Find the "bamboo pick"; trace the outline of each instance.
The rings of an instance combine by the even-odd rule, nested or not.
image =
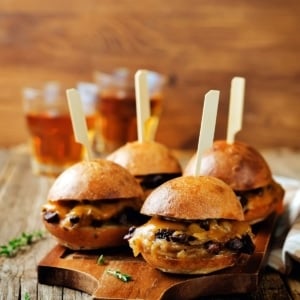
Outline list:
[[[204,151],[211,147],[213,143],[215,128],[217,112],[219,100],[219,96],[220,92],[216,90],[211,90],[206,93],[204,101],[200,130],[196,155],[195,176],[199,175],[201,166],[201,162],[202,156]]]
[[[137,123],[138,141],[141,142],[145,142],[147,138],[146,131],[146,123],[148,119],[149,121],[150,115],[150,102],[148,85],[147,78],[147,71],[145,70],[138,70],[135,75],[135,83],[136,103]]]
[[[93,155],[92,156],[92,152],[90,142],[88,138],[88,132],[87,125],[81,101],[79,92],[75,89],[71,88],[73,89],[68,89],[66,92],[68,103],[69,108],[71,116],[72,124],[75,137],[76,141],[81,144],[85,147],[87,156],[87,160],[91,160]]]
[[[230,100],[229,107],[228,125],[227,130],[227,135],[226,140],[228,144],[232,144],[234,141],[235,136],[237,132],[241,130],[242,126],[243,112],[244,101],[245,79],[242,77],[234,77],[231,82]]]

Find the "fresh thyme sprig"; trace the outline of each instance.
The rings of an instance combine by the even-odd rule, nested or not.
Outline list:
[[[128,282],[132,280],[132,277],[130,275],[119,272],[121,271],[115,270],[110,269],[106,271],[108,272],[107,273],[111,275],[124,282]]]
[[[103,254],[102,254],[98,257],[97,262],[97,264],[100,265],[105,265],[106,263],[105,259]]]
[[[40,230],[31,233],[27,233],[23,232],[20,236],[10,240],[7,244],[8,245],[1,245],[0,248],[0,256],[12,257],[16,255],[16,254],[27,246],[40,239],[44,237],[44,232]]]

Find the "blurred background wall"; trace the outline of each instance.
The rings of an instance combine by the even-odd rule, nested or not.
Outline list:
[[[27,135],[21,108],[21,88],[49,80],[59,80],[67,87],[74,87],[78,81],[91,81],[95,70],[110,71],[119,67],[127,67],[133,70],[143,68],[155,70],[168,76],[164,110],[156,139],[174,148],[196,148],[204,94],[211,89],[219,89],[221,93],[216,133],[216,138],[225,138],[230,82],[233,76],[245,76],[246,88],[243,127],[237,138],[250,143],[259,148],[286,146],[300,149],[300,99],[300,0],[294,0],[251,0],[171,0],[122,0],[118,1],[104,0],[75,0],[71,1],[53,0],[0,0],[0,146],[9,146],[24,142]]]

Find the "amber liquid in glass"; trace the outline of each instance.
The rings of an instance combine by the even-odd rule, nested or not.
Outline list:
[[[83,158],[84,152],[82,145],[81,145],[75,141],[73,131],[71,120],[68,114],[59,115],[39,114],[27,114],[26,119],[31,138],[31,145],[34,158],[38,164],[53,166],[53,175],[54,175],[64,168],[74,163],[79,161]],[[90,130],[94,130],[95,116],[87,116],[87,125]],[[48,171],[44,172],[48,174]]]
[[[109,153],[124,145],[127,141],[128,142],[137,140],[136,104],[134,95],[127,95],[124,97],[117,97],[111,94],[105,94],[100,97],[98,105],[98,110],[99,114],[96,123],[96,130],[97,150],[101,153]],[[150,122],[152,127],[157,127],[162,109],[162,97],[159,95],[151,98],[150,105],[151,103],[151,118]]]

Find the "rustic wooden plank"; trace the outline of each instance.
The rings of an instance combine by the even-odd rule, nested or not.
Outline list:
[[[286,293],[286,289],[282,280],[277,273],[269,272],[267,271],[262,279],[260,283],[260,287],[257,292],[250,293],[241,295],[241,294],[232,295],[226,296],[219,296],[201,297],[201,300],[237,300],[241,299],[248,300],[270,300],[274,299],[283,300],[291,300],[292,298]]]
[[[88,294],[73,290],[71,289],[65,288],[63,289],[64,297],[63,295],[64,300],[91,300],[91,298]]]
[[[64,299],[62,300],[91,300],[91,297],[88,295],[79,291],[59,287],[55,286],[51,286],[39,284],[38,287],[38,294],[36,299],[41,300]]]
[[[2,280],[3,275],[1,275],[1,279],[0,286],[1,290],[0,297],[1,300],[12,299],[18,299],[19,295],[19,279],[17,278],[13,278],[9,276],[7,278],[3,279]]]
[[[26,295],[30,297],[30,300],[36,300],[37,298],[37,285],[34,277],[32,278],[24,276],[24,277],[21,278],[20,283],[20,287],[21,285],[19,296],[20,294],[20,299],[25,299]]]
[[[24,154],[23,149],[17,149],[14,151],[1,151],[0,159],[5,155],[6,161],[1,166],[1,182],[0,205],[1,216],[0,237],[0,244],[7,244],[9,240],[21,235],[22,232],[32,232],[36,230],[42,229],[40,217],[40,207],[44,200],[43,197],[49,187],[49,180],[45,178],[45,180],[32,176],[29,164],[29,157],[28,152]],[[4,295],[8,295],[6,299],[18,299],[20,292],[23,296],[27,292],[31,295],[37,295],[36,290],[37,285],[36,280],[36,265],[48,248],[49,242],[43,241],[39,246],[44,243],[44,253],[41,246],[39,255],[35,244],[28,252],[26,250],[16,257],[10,258],[1,258],[0,272],[1,280],[5,274],[6,281],[0,280],[1,287],[0,288]],[[31,279],[35,279],[35,285],[33,280]],[[50,240],[50,245],[53,241]]]
[[[47,300],[56,299],[62,299],[63,297],[63,292],[61,288],[56,286],[47,286],[39,285],[38,297],[37,299],[43,300],[43,299]]]
[[[17,153],[11,152],[9,157],[5,166],[4,174],[2,176],[3,184],[0,197],[0,208],[4,216],[8,216],[5,221],[5,226],[1,226],[0,230],[1,242],[10,237],[16,236],[25,230],[30,231],[41,226],[40,215],[40,207],[44,200],[40,195],[45,196],[44,192],[48,189],[51,183],[48,178],[44,178],[40,179],[36,177],[32,176],[30,167],[29,156]],[[22,203],[31,203],[31,205],[25,205]],[[32,219],[27,217],[32,215]],[[16,223],[15,217],[19,221]],[[8,232],[7,228],[11,229]]]
[[[41,177],[33,176],[31,172],[28,151],[27,147],[20,147],[13,150],[0,150],[0,209],[1,215],[0,238],[0,245],[5,244],[11,239],[19,235],[23,232],[32,232],[36,230],[44,229],[41,222],[40,211],[40,207],[45,201],[48,190],[53,180],[45,177]],[[87,294],[69,289],[62,289],[58,287],[44,286],[37,283],[36,265],[56,243],[54,239],[48,235],[45,239],[40,241],[21,252],[16,257],[8,258],[0,257],[0,300],[13,299],[24,299],[26,293],[29,295],[31,300],[40,299],[89,299]]]

